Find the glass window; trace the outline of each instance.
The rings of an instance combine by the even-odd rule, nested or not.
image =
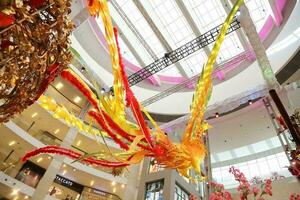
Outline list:
[[[147,10],[151,16],[156,18],[152,18],[158,20],[154,22],[157,24],[158,28],[163,28],[161,30],[166,39],[173,49],[177,48],[181,46],[191,40],[195,38],[195,36],[188,23],[180,10],[177,5],[175,1],[171,0],[157,0],[153,1],[149,1],[149,9]],[[158,27],[161,23],[162,27]]]
[[[162,179],[163,180],[159,180],[154,182],[146,183],[146,187],[145,200],[163,200],[163,192],[164,180]]]
[[[262,141],[252,144],[253,149],[255,153],[257,153],[268,150],[269,148],[266,142],[267,141]]]
[[[175,187],[175,193],[174,200],[188,200],[189,198],[189,194],[185,191],[179,186],[176,184]]]
[[[268,0],[245,0],[245,3],[249,10],[250,15],[256,27],[257,31],[261,31],[260,30],[264,24],[264,23],[269,15],[272,13],[269,2]]]
[[[230,152],[231,151],[225,151],[217,154],[220,159],[220,161],[222,161],[229,160],[233,158]]]
[[[120,0],[116,1],[122,9],[122,10],[126,15],[130,21],[135,27],[139,34],[143,36],[144,41],[151,47],[152,51],[154,51],[157,56],[158,57],[162,57],[163,55],[166,51],[163,47],[159,40],[150,26],[146,20],[135,5],[132,0]]]
[[[238,156],[236,157],[242,157],[250,154],[249,150],[247,146],[244,146],[236,149],[234,149],[234,153]]]

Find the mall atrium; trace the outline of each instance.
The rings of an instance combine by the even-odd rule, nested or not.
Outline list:
[[[43,200],[241,200],[300,200],[300,0],[295,0],[0,0],[0,138],[0,200]]]

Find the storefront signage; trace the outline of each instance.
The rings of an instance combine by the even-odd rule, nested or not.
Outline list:
[[[83,190],[84,186],[81,185],[68,179],[58,175],[56,175],[56,177],[54,181],[56,183],[64,186],[79,193],[81,193]]]

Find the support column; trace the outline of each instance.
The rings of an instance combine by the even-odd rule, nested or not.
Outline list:
[[[44,175],[39,182],[32,197],[32,200],[40,200],[45,199],[45,198],[49,193],[49,191],[48,191],[52,184],[62,165],[65,159],[61,156],[57,156],[55,155],[52,160],[46,171]],[[78,133],[78,132],[77,128],[73,127],[71,127],[65,137],[61,144],[62,147],[70,148],[76,137]],[[82,120],[88,109],[89,104],[87,103],[82,109],[78,117]]]
[[[299,134],[295,128],[294,127],[287,112],[282,103],[280,99],[277,94],[277,92],[273,89],[272,88],[269,92],[269,93],[272,98],[282,117],[290,132],[293,139],[297,146],[300,146],[300,141]]]
[[[129,175],[127,178],[127,184],[126,186],[123,200],[137,200],[138,191],[139,187],[139,178],[141,175],[141,168],[142,164],[137,164],[135,165],[131,165],[129,168]]]
[[[244,5],[240,7],[241,14],[239,17],[242,26],[244,31],[248,38],[251,45],[256,56],[257,61],[261,70],[263,76],[266,82],[269,89],[269,93],[274,102],[276,106],[283,118],[286,124],[289,129],[294,140],[298,147],[300,145],[300,141],[295,130],[285,109],[281,101],[276,92],[275,88],[278,88],[279,85],[276,79],[270,63],[266,53],[266,51],[260,39],[255,27],[254,23],[251,18],[249,12],[248,8]]]
[[[272,105],[268,97],[266,98],[264,98],[263,101],[265,107],[268,113],[269,117],[276,132],[279,140],[284,151],[286,155],[288,160],[290,161],[289,153],[288,153],[292,148],[287,137],[286,136],[284,132],[285,131],[281,129],[281,126],[276,119],[276,114]],[[286,143],[286,145],[284,144]],[[285,143],[284,142],[285,140]]]
[[[203,139],[207,150],[207,154],[205,159],[204,162],[204,168],[205,172],[204,172],[207,178],[207,180],[204,184],[204,199],[209,199],[209,195],[211,194],[211,188],[209,184],[208,183],[212,181],[211,161],[210,154],[209,137],[208,132],[206,132]]]

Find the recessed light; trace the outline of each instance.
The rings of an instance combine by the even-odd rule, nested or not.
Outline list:
[[[62,174],[63,175],[65,175],[67,172],[67,170],[64,170]]]
[[[248,102],[250,106],[253,102],[251,101],[253,100],[250,100]]]
[[[125,188],[125,185],[123,184],[120,186],[123,188]]]
[[[37,163],[39,163],[44,159],[41,157],[37,159]]]
[[[19,189],[13,189],[12,193],[10,194],[13,195],[17,195],[19,191]]]
[[[81,97],[77,96],[73,99],[75,103],[79,103],[81,101]]]
[[[90,183],[90,186],[93,186],[94,185],[94,181],[93,179]]]
[[[113,193],[117,192],[116,191],[116,188],[113,188]]]
[[[78,146],[80,146],[82,141],[80,140],[78,140],[76,144]]]
[[[46,157],[50,160],[51,158],[51,156]]]
[[[55,134],[59,133],[60,129],[56,129],[54,132],[54,134]]]
[[[58,82],[55,87],[59,90],[62,88],[63,88],[64,85],[60,82]]]
[[[75,170],[77,169],[73,168],[73,172],[77,171]]]
[[[12,146],[16,144],[16,141],[11,141],[9,144],[9,146]]]
[[[117,185],[116,184],[115,180],[114,182],[113,180],[111,184],[113,185],[111,186],[113,186]]]
[[[29,197],[27,195],[23,198],[25,199],[28,199]]]
[[[215,113],[215,117],[218,118],[219,117],[219,113]]]
[[[64,169],[66,166],[66,164],[63,164]]]
[[[35,112],[36,113],[33,113],[31,117],[33,118],[37,116],[39,114]]]

